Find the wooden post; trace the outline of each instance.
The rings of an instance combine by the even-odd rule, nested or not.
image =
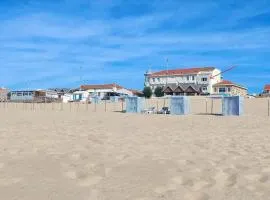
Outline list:
[[[164,98],[163,107],[165,107],[166,102],[166,98]]]
[[[268,98],[268,118],[270,115],[270,98]]]
[[[206,115],[208,112],[208,102],[206,98]]]
[[[32,99],[31,109],[33,112],[34,108],[34,99]]]
[[[213,114],[213,100],[212,98],[211,109],[211,114]]]
[[[46,112],[47,103],[46,105],[47,101],[47,98],[45,96],[44,103],[45,101],[44,105],[44,109]]]
[[[121,103],[121,107],[123,113],[124,111],[124,99],[122,99]]]

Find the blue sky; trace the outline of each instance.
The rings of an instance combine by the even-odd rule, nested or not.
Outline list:
[[[162,1],[154,0],[150,1],[110,0],[6,0],[0,0],[0,85],[13,89],[30,88],[65,87],[76,87],[81,83],[107,83],[116,82],[127,87],[140,89],[143,87],[144,73],[147,69],[160,70],[165,69],[166,57],[170,68],[176,68],[206,66],[215,66],[221,69],[225,69],[233,64],[239,66],[224,75],[224,78],[239,83],[248,87],[250,92],[260,92],[264,84],[270,83],[270,2],[266,0],[255,1],[233,0],[211,1],[191,0],[187,1],[171,0]]]

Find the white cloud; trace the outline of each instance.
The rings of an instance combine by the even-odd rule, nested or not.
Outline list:
[[[135,16],[126,16],[119,18],[108,18],[111,8],[124,2],[116,1],[113,5],[95,2],[80,1],[82,5],[89,6],[89,16],[92,9],[108,11],[99,18],[93,18],[81,15],[65,14],[50,12],[35,12],[13,17],[0,23],[0,39],[1,45],[0,49],[1,67],[0,72],[5,75],[17,72],[35,74],[41,77],[50,76],[62,76],[62,74],[70,74],[70,79],[66,81],[74,81],[72,69],[83,66],[89,71],[116,66],[109,66],[114,62],[131,62],[132,66],[137,65],[141,69],[143,65],[163,66],[165,57],[169,57],[171,66],[206,65],[213,65],[220,66],[234,63],[248,66],[249,59],[246,54],[262,52],[269,52],[270,32],[270,27],[253,28],[246,30],[232,30],[227,28],[238,24],[243,19],[267,12],[267,8],[261,4],[248,5],[242,9],[236,8],[232,10],[231,15],[222,15],[217,17],[219,27],[224,27],[224,30],[210,29],[216,26],[211,20],[201,24],[196,24],[196,32],[191,28],[185,29],[185,25],[201,18],[208,17],[219,12],[220,5],[215,2],[196,3],[188,2],[181,4],[177,2],[158,3],[152,4],[152,11],[146,14]],[[118,72],[116,67],[115,72],[111,71],[105,76],[96,73],[94,79],[116,77],[120,79],[136,72],[135,68]],[[219,54],[200,55],[200,52],[230,51],[237,52],[237,56],[230,56]],[[61,3],[69,9],[73,6],[78,6],[77,1],[67,0]],[[165,24],[171,21],[174,30],[167,30]],[[13,78],[6,78],[5,83],[14,82]],[[166,8],[165,12],[162,8]]]

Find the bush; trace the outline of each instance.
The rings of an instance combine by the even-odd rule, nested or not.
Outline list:
[[[163,89],[161,87],[157,87],[154,92],[155,96],[158,97],[163,97],[164,95]]]
[[[145,87],[143,91],[144,97],[147,98],[151,98],[152,94],[152,91],[150,87]]]

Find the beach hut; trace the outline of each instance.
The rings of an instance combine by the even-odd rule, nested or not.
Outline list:
[[[144,98],[140,97],[126,97],[126,112],[129,113],[141,113],[144,108]]]
[[[190,110],[190,98],[186,96],[172,96],[170,99],[170,111],[172,115],[185,115],[189,114]]]
[[[240,96],[233,96],[229,97],[223,97],[222,102],[222,115],[225,116],[239,116],[243,114],[244,100],[244,98]]]
[[[113,103],[117,103],[119,100],[119,96],[110,96],[110,101]]]

